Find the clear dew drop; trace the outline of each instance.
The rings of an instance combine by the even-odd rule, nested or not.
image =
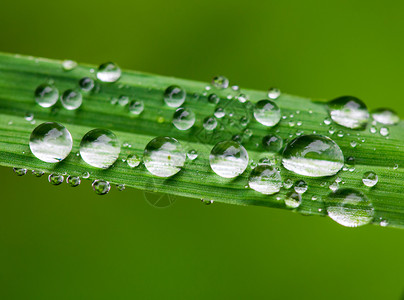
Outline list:
[[[61,98],[61,102],[65,109],[66,108],[68,110],[75,110],[79,108],[81,106],[82,102],[82,97],[81,93],[77,91],[72,89],[68,89],[62,94]]]
[[[263,136],[262,143],[263,145],[265,150],[273,153],[277,153],[280,152],[283,146],[283,140],[280,136],[273,134],[271,134],[264,137]]]
[[[131,154],[127,157],[126,162],[127,163],[129,167],[134,168],[139,166],[141,162],[141,160],[139,156],[135,154]]]
[[[388,136],[389,134],[389,129],[385,127],[381,127],[383,128],[380,128],[380,135],[383,136]]]
[[[87,171],[85,171],[84,173],[83,171],[82,178],[87,179],[90,177],[90,173]]]
[[[67,180],[66,181],[67,184],[72,187],[76,187],[80,185],[81,184],[81,180],[80,177],[76,176],[68,176]]]
[[[192,149],[187,152],[187,156],[189,160],[194,161],[198,156],[198,154],[196,150]]]
[[[94,191],[97,195],[104,195],[109,193],[111,187],[109,182],[108,181],[100,180],[94,180],[92,184],[92,187]]]
[[[224,89],[228,88],[229,84],[229,80],[224,76],[214,76],[212,80],[212,85],[217,88],[222,89]]]
[[[194,125],[195,121],[195,115],[193,111],[191,109],[187,108],[178,108],[175,112],[173,116],[173,121],[172,121],[175,127],[179,130],[187,130],[191,128]]]
[[[39,170],[32,170],[32,175],[34,175],[36,177],[42,177],[44,174],[44,172]]]
[[[111,62],[106,62],[108,63],[101,64],[99,67],[96,75],[99,80],[103,82],[115,82],[120,79],[121,75],[121,69],[115,64]]]
[[[144,164],[148,171],[154,175],[160,177],[170,177],[176,174],[181,170],[184,165],[186,158],[186,154],[182,146],[179,141],[171,137],[157,137],[149,142],[145,148],[143,158]]]
[[[368,187],[372,187],[376,185],[378,182],[378,175],[374,172],[370,171],[363,173],[362,181],[364,185]]]
[[[26,174],[28,170],[25,168],[13,168],[14,173],[18,176],[22,176]]]
[[[386,108],[380,108],[378,109],[373,111],[371,115],[372,115],[373,119],[379,123],[387,125],[394,125],[398,123],[399,123],[400,119],[396,112],[393,111],[393,110]]]
[[[54,105],[57,101],[59,97],[59,92],[57,88],[50,84],[40,84],[36,89],[34,95],[35,93],[35,99],[36,101],[41,107],[48,108]]]
[[[58,123],[52,122],[46,122],[48,123],[43,123],[38,126],[32,131],[29,142],[29,146],[33,154],[39,159],[45,162],[50,163],[56,163],[61,161],[65,159],[70,153],[72,149],[73,143],[72,137],[69,131],[62,125]]]
[[[282,181],[280,173],[273,167],[268,165],[262,164],[254,168],[251,172],[248,180],[248,184],[250,188],[260,193],[268,195],[274,194],[280,191],[282,185]]]
[[[289,178],[287,179],[283,182],[283,187],[286,189],[290,189],[293,185],[293,181]]]
[[[30,122],[34,120],[34,114],[30,113],[26,113],[24,117],[24,119],[28,122]]]
[[[372,204],[363,193],[353,189],[341,189],[333,193],[329,194],[326,201],[327,211],[329,217],[338,223],[344,226],[349,227],[356,227],[368,224],[373,220],[374,214],[374,209]]]
[[[167,106],[171,107],[176,108],[182,105],[184,102],[186,98],[186,94],[185,90],[180,87],[176,85],[172,85],[167,88],[164,93],[164,100]]]
[[[298,180],[294,185],[294,189],[296,193],[302,194],[306,192],[308,188],[308,187],[307,183],[303,180]]]
[[[334,176],[343,166],[344,162],[344,156],[339,146],[332,140],[326,136],[318,135],[303,135],[296,138],[289,143],[284,149],[282,163],[285,168],[297,174],[312,177]]]
[[[215,110],[214,115],[215,117],[219,119],[223,118],[225,116],[225,112],[224,108],[220,107],[219,107]]]
[[[223,141],[216,144],[212,149],[209,158],[210,165],[213,171],[218,175],[225,178],[234,178],[238,176],[244,172],[248,165],[249,158],[246,149],[240,144],[234,141]]]
[[[80,89],[86,92],[90,92],[94,87],[95,85],[94,80],[88,77],[84,77],[79,80],[79,85]]]
[[[206,205],[210,205],[214,203],[214,201],[212,200],[205,199],[201,199],[201,202]]]
[[[60,185],[64,180],[64,176],[59,174],[50,174],[48,177],[48,181],[53,185]]]
[[[138,115],[142,113],[144,109],[144,105],[143,101],[139,100],[135,100],[131,102],[128,107],[130,113],[134,115]]]
[[[273,101],[269,100],[259,100],[255,105],[254,109],[254,113],[253,113],[256,120],[263,125],[272,127],[279,123],[279,122],[281,118],[281,113],[279,108]]]
[[[62,63],[62,67],[64,71],[70,71],[76,68],[78,64],[76,64],[78,63],[72,60],[64,60]]]
[[[277,88],[270,88],[268,91],[268,96],[269,98],[274,100],[278,98],[279,98],[279,97],[281,93],[281,91]]]
[[[300,206],[301,202],[301,194],[295,192],[295,191],[291,191],[287,193],[284,200],[286,206],[290,208],[296,208]]]
[[[212,104],[216,104],[219,103],[220,99],[216,94],[210,94],[208,97],[208,102]]]
[[[124,191],[126,188],[125,184],[118,184],[116,187],[118,191]]]
[[[83,160],[88,164],[92,166],[97,168],[106,169],[110,167],[117,159],[120,153],[121,147],[119,142],[115,134],[109,130],[101,129],[94,129],[85,134],[81,141],[80,146],[80,154]]]
[[[333,121],[342,126],[353,129],[364,129],[368,122],[369,118],[369,114],[368,110],[366,106],[362,101],[355,97],[349,96],[344,96],[335,99],[329,102],[328,105],[330,115]]]
[[[128,96],[124,95],[122,95],[117,99],[117,103],[121,106],[126,106],[129,102],[130,101]]]

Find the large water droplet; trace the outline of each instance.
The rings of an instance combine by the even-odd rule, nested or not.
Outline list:
[[[178,108],[175,112],[173,116],[173,121],[172,121],[175,127],[180,130],[185,130],[189,129],[194,125],[195,121],[195,115],[193,111],[191,109],[187,108]]]
[[[82,102],[82,96],[80,92],[71,89],[68,89],[62,94],[61,99],[62,105],[68,110],[75,110],[81,106]]]
[[[362,101],[355,97],[349,96],[343,96],[333,100],[328,103],[329,110],[332,120],[342,126],[354,129],[364,129],[368,122],[369,117],[369,113],[366,105]]]
[[[186,98],[186,92],[180,87],[176,85],[172,85],[167,88],[164,93],[164,100],[166,104],[170,107],[172,107],[176,108],[182,105],[184,102]]]
[[[96,194],[100,195],[104,195],[108,193],[109,192],[111,187],[109,182],[108,181],[100,180],[94,180],[92,184],[93,190],[94,190]]]
[[[274,126],[280,121],[281,117],[281,113],[279,108],[273,101],[267,100],[259,100],[261,101],[257,102],[254,108],[254,116],[256,120],[260,123],[265,126]]]
[[[109,130],[99,129],[94,129],[85,134],[81,141],[80,146],[80,154],[83,160],[88,164],[94,167],[99,168],[105,169],[110,167],[117,159],[119,155],[121,148],[120,144],[115,134]]]
[[[42,107],[47,108],[53,106],[57,101],[59,97],[59,92],[57,88],[52,85],[48,84],[42,84],[36,88],[35,93],[35,99],[38,104]]]
[[[374,213],[374,209],[372,203],[368,200],[366,196],[360,192],[352,189],[341,189],[329,195],[326,202],[328,216],[338,223],[344,226],[351,227],[356,227],[368,224],[373,220]]]
[[[397,113],[390,109],[386,108],[380,108],[372,112],[372,116],[374,120],[375,120],[379,123],[387,125],[392,125],[397,124],[400,120],[399,115],[398,117]]]
[[[240,144],[234,141],[224,141],[216,144],[211,151],[209,158],[210,165],[213,171],[218,175],[225,178],[233,178],[238,176],[244,172],[248,165],[248,154],[245,148]]]
[[[48,122],[40,125],[35,128],[32,132],[30,137],[29,144],[31,151],[37,158],[45,162],[52,163],[56,163],[61,161],[68,156],[72,149],[73,142],[72,137],[70,133],[63,125],[53,122]]]
[[[249,177],[248,183],[251,189],[261,193],[269,195],[279,192],[282,186],[282,181],[280,173],[276,169],[271,166],[267,165],[259,165],[253,169]]]
[[[315,177],[330,176],[335,174],[343,167],[344,159],[343,153],[339,147],[334,141],[327,137],[319,135],[303,135],[291,141],[285,148],[283,152],[283,158],[282,162],[285,168],[300,175],[303,175],[311,177]]]
[[[121,76],[121,69],[115,64],[111,62],[106,62],[108,63],[101,64],[97,72],[97,77],[100,81],[107,82],[116,82]]]
[[[186,154],[180,142],[175,139],[171,137],[157,137],[149,142],[145,148],[143,158],[144,164],[148,171],[154,175],[161,177],[169,177],[174,175],[179,172],[184,165],[186,158]]]
[[[362,181],[365,186],[372,187],[376,185],[378,181],[378,177],[376,173],[371,171],[370,171],[363,173]]]

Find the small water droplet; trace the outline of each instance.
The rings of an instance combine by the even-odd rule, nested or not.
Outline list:
[[[219,103],[220,99],[216,94],[210,94],[208,97],[208,99],[209,103],[214,104],[215,104]]]
[[[198,157],[198,154],[196,150],[192,149],[193,150],[189,150],[187,153],[187,156],[189,160],[193,161],[194,160]]]
[[[388,128],[383,127],[381,128],[380,129],[380,135],[384,136],[388,136],[389,135],[389,131]]]
[[[344,132],[340,130],[340,131],[337,132],[337,136],[342,138],[343,136],[344,138]]]
[[[364,185],[368,187],[372,187],[376,185],[378,181],[378,177],[376,173],[371,171],[370,171],[363,173],[362,181]]]
[[[121,69],[115,64],[111,62],[106,62],[108,63],[101,64],[98,69],[97,73],[97,77],[100,81],[105,82],[115,82],[120,79],[121,75]]]
[[[48,177],[48,181],[53,185],[60,185],[64,180],[64,176],[59,174],[50,174]]]
[[[25,168],[13,168],[13,170],[17,176],[22,176],[26,174],[28,170]]]
[[[287,179],[283,182],[283,187],[286,189],[290,189],[293,185],[293,181],[289,178]]]
[[[125,95],[121,95],[118,99],[118,104],[121,106],[126,106],[129,102],[129,97]]]
[[[223,118],[225,115],[225,110],[221,107],[219,107],[215,110],[214,115],[215,117],[221,119],[219,118]]]
[[[217,120],[213,117],[207,117],[204,119],[203,126],[207,131],[211,131],[215,129],[217,126]]]
[[[111,187],[109,182],[108,181],[100,180],[94,180],[92,184],[92,187],[96,194],[100,195],[104,195],[108,193],[109,192]]]
[[[139,156],[135,154],[132,154],[128,155],[128,156],[126,160],[126,164],[127,163],[129,167],[133,168],[138,167],[141,161],[141,160]]]
[[[286,194],[284,201],[286,206],[290,208],[296,208],[300,206],[301,202],[301,194],[297,193],[294,191],[290,191],[290,192]]]
[[[24,117],[25,120],[29,122],[33,121],[34,117],[34,114],[30,113],[26,113]]]
[[[248,99],[248,96],[244,94],[240,94],[237,96],[237,100],[241,103],[245,103]]]
[[[243,146],[238,143],[234,141],[224,141],[216,144],[212,149],[209,158],[210,165],[213,171],[218,175],[225,178],[234,178],[238,176],[244,172],[248,165],[248,154],[246,150]]]
[[[84,77],[79,80],[79,85],[80,89],[86,92],[90,92],[94,87],[95,85],[94,80],[88,77]]]
[[[118,184],[116,187],[118,191],[124,191],[126,188],[125,184]]]
[[[99,168],[105,169],[110,167],[117,159],[120,153],[121,147],[119,142],[115,134],[109,130],[99,129],[95,129],[86,133],[82,139],[80,145],[80,154],[83,160],[88,164],[94,167]]]
[[[342,151],[336,143],[328,137],[319,135],[303,135],[296,138],[289,143],[285,148],[283,152],[283,159],[282,161],[285,168],[297,174],[313,177],[331,176],[335,174],[343,167],[344,157]]]
[[[273,134],[271,134],[264,137],[263,136],[262,143],[263,145],[265,150],[266,150],[273,153],[277,153],[282,149],[283,145],[283,140],[280,136]]]
[[[144,164],[148,171],[154,175],[160,177],[168,177],[172,176],[176,174],[181,170],[184,165],[186,159],[186,155],[180,142],[175,139],[171,137],[157,137],[149,142],[145,148],[143,158]]]
[[[326,125],[330,125],[331,124],[331,120],[329,118],[325,118],[327,119],[324,119],[324,124]]]
[[[306,192],[308,188],[308,187],[307,183],[303,180],[299,180],[295,183],[294,188],[294,189],[297,193],[302,194]]]
[[[353,129],[364,129],[368,122],[369,117],[369,113],[366,105],[362,101],[355,97],[349,96],[345,96],[334,99],[328,103],[330,115],[333,121],[339,124],[339,125]]]
[[[186,98],[186,94],[185,90],[180,87],[176,85],[172,85],[167,88],[164,93],[164,100],[167,106],[171,107],[176,108],[182,105],[184,102]]]
[[[46,122],[48,123],[43,123],[35,128],[32,132],[30,137],[29,144],[32,153],[39,159],[45,162],[52,163],[56,163],[61,161],[68,156],[72,149],[73,141],[70,133],[63,125],[53,122]]]
[[[249,177],[248,182],[250,188],[258,192],[263,194],[270,195],[279,192],[282,186],[282,181],[280,173],[276,169],[269,165],[263,164],[264,165],[259,165],[252,170]]]
[[[138,115],[142,113],[144,109],[144,105],[143,101],[139,100],[135,100],[130,103],[128,108],[130,113],[134,115]]]
[[[213,200],[201,199],[201,202],[206,205],[210,205],[214,203],[214,201]]]
[[[379,123],[387,125],[394,125],[398,123],[399,123],[400,119],[396,112],[393,111],[393,110],[386,108],[380,108],[372,112],[372,115],[373,119]]]
[[[272,127],[279,123],[279,122],[281,118],[281,113],[279,108],[273,101],[267,100],[261,100],[256,103],[256,104],[254,108],[254,116],[257,121],[263,125]]]
[[[226,77],[222,76],[215,76],[212,80],[212,85],[217,88],[224,89],[228,88],[229,84],[229,80]]]
[[[373,220],[374,213],[374,209],[372,204],[363,193],[352,189],[341,189],[329,195],[326,202],[328,216],[338,223],[344,226],[351,227],[356,227],[368,224]]]
[[[62,62],[62,66],[63,70],[68,71],[70,71],[76,68],[78,64],[76,64],[78,63],[72,60],[65,60]]]
[[[76,187],[80,185],[81,184],[81,180],[80,177],[76,176],[68,176],[68,177],[66,181],[68,185],[72,187]]]
[[[83,172],[82,177],[82,178],[87,179],[90,177],[90,173],[88,172]]]
[[[44,173],[43,171],[36,170],[32,170],[32,174],[37,177],[41,177],[45,174]]]
[[[355,141],[351,141],[350,143],[351,147],[355,148],[357,146],[357,142]]]
[[[273,87],[268,90],[268,96],[269,98],[274,100],[278,98],[280,96],[281,92],[278,88],[275,88]]]
[[[173,116],[173,121],[172,121],[175,127],[179,130],[187,130],[191,128],[194,125],[195,121],[195,115],[193,111],[191,109],[187,108],[178,108],[175,112]]]
[[[35,99],[38,104],[42,107],[47,108],[53,106],[57,101],[59,97],[59,92],[57,88],[50,84],[41,84],[36,88],[35,93]]]
[[[81,93],[77,91],[72,89],[68,89],[62,94],[61,98],[61,102],[65,109],[70,110],[75,110],[79,108],[81,106],[82,102],[82,97]]]

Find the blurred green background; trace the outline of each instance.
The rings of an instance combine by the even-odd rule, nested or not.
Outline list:
[[[147,203],[142,192],[129,189],[121,193],[114,189],[106,197],[95,196],[88,182],[75,189],[65,186],[51,186],[46,179],[30,176],[16,177],[10,169],[2,168],[0,174],[2,193],[0,204],[0,299],[400,299],[404,288],[403,267],[404,231],[373,226],[354,229],[342,227],[327,218],[306,217],[286,211],[259,207],[243,207],[220,204],[205,206],[198,200],[180,198],[168,209],[156,209]],[[248,88],[265,89],[273,85],[288,93],[326,99],[348,94],[362,98],[370,108],[392,106],[404,118],[404,102],[401,88],[404,75],[404,1],[254,1],[212,1],[133,1],[127,0],[71,1],[2,1],[0,24],[1,51],[98,64],[111,59],[124,68],[205,81],[217,74],[227,75],[233,83]]]

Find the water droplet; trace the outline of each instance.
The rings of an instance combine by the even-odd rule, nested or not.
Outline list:
[[[201,202],[206,205],[210,205],[214,203],[214,201],[213,200],[201,199]]]
[[[331,124],[331,120],[327,118],[325,119],[324,120],[324,124],[326,125],[330,125]]]
[[[63,70],[68,71],[72,70],[77,67],[78,63],[72,60],[65,60],[62,62],[62,66]]]
[[[215,76],[212,80],[212,85],[217,88],[223,89],[228,88],[229,84],[229,80],[226,77],[222,76]]]
[[[118,99],[118,104],[121,106],[126,106],[129,102],[129,97],[124,95],[121,95]]]
[[[108,193],[109,192],[111,187],[109,182],[108,181],[100,180],[94,180],[92,184],[92,187],[96,194],[100,195],[104,195]]]
[[[52,163],[56,163],[61,161],[68,156],[72,149],[73,142],[72,137],[70,133],[63,125],[53,122],[46,122],[48,123],[43,123],[35,128],[32,132],[30,137],[29,144],[32,153],[39,159],[45,162]]]
[[[214,130],[217,126],[217,120],[213,117],[207,117],[204,119],[203,126],[206,130],[210,131]]]
[[[368,224],[373,220],[374,213],[374,209],[372,203],[368,200],[366,196],[360,192],[352,189],[341,189],[336,192],[329,195],[326,202],[328,216],[338,223],[344,226],[351,227],[356,227]]]
[[[375,132],[376,134],[377,130],[376,128],[372,126],[370,129],[370,132],[374,134]]]
[[[36,88],[35,93],[35,99],[38,104],[42,107],[47,108],[53,106],[57,101],[59,97],[59,92],[57,88],[52,85],[48,84],[41,84]]]
[[[279,122],[281,117],[281,113],[279,108],[273,101],[267,100],[261,100],[256,103],[256,104],[254,108],[254,116],[256,120],[260,123],[265,126],[274,126]]]
[[[191,161],[195,160],[198,156],[198,154],[196,150],[192,149],[193,150],[189,150],[187,153],[188,160],[189,158]]]
[[[357,146],[357,142],[355,141],[351,141],[350,143],[351,147],[355,148]]]
[[[380,129],[380,135],[384,136],[388,136],[389,135],[389,131],[388,128],[383,127],[381,128]]]
[[[290,192],[286,194],[284,201],[286,206],[290,208],[296,208],[300,206],[301,202],[301,194],[297,193],[294,191],[290,191]]]
[[[140,157],[138,155],[134,154],[131,154],[127,157],[126,162],[127,163],[129,167],[133,168],[138,167],[141,161]]]
[[[369,117],[369,113],[366,105],[362,101],[355,97],[349,96],[343,96],[333,100],[328,103],[329,110],[332,120],[340,125],[353,129],[364,129],[368,122]]]
[[[376,185],[378,181],[378,177],[377,174],[371,171],[370,171],[363,173],[362,181],[364,185],[368,187],[372,187]]]
[[[241,103],[245,103],[248,99],[248,97],[244,94],[240,94],[237,96],[237,100]]]
[[[90,173],[88,172],[83,172],[82,177],[82,178],[87,179],[90,177]]]
[[[124,191],[126,188],[125,184],[118,184],[116,187],[118,191]]]
[[[289,179],[287,179],[283,182],[283,186],[285,189],[289,189],[293,186],[293,182],[292,180],[288,178]]]
[[[394,164],[393,168],[394,170],[398,169],[399,165],[398,164]]]
[[[170,107],[176,108],[182,105],[184,102],[186,98],[186,92],[180,87],[176,85],[172,85],[167,88],[164,93],[164,100],[166,104]]]
[[[80,92],[71,89],[67,89],[62,95],[61,98],[61,102],[65,109],[66,108],[68,110],[75,110],[81,106],[82,102],[82,96]]]
[[[329,185],[329,189],[333,191],[334,193],[337,189],[338,191],[339,186],[340,185],[336,182],[333,182],[333,183]]]
[[[80,177],[76,176],[68,176],[67,181],[66,179],[67,184],[68,184],[72,187],[76,187],[80,185],[81,184],[81,180]]]
[[[36,170],[32,170],[32,174],[37,177],[40,177],[44,175],[44,172],[42,171]]]
[[[234,141],[224,141],[216,144],[212,149],[209,158],[210,165],[213,171],[218,175],[225,178],[233,178],[238,176],[244,172],[248,165],[248,154],[246,150],[243,146],[238,143]]]
[[[341,130],[337,132],[337,136],[340,137],[344,137],[344,132]]]
[[[169,177],[174,175],[178,173],[184,165],[186,159],[186,155],[180,142],[175,139],[171,137],[157,137],[149,142],[145,148],[143,158],[144,164],[149,172],[156,176],[163,177]]]
[[[80,146],[80,154],[83,160],[88,164],[94,167],[99,168],[105,169],[110,167],[117,159],[120,153],[121,147],[119,142],[115,134],[109,130],[99,129],[94,129],[85,134],[81,141]]]
[[[214,115],[215,117],[221,119],[219,118],[223,118],[225,115],[225,110],[221,107],[219,107],[215,110]]]
[[[268,96],[270,99],[274,99],[274,100],[278,98],[280,96],[281,92],[279,89],[275,88],[270,88],[268,91]]]
[[[209,103],[216,104],[220,101],[220,98],[215,94],[210,94],[208,97],[208,99]]]
[[[134,115],[138,115],[142,113],[144,109],[144,105],[143,101],[139,100],[135,100],[130,103],[128,108],[130,113]]]
[[[250,188],[254,190],[263,194],[270,195],[279,192],[282,186],[282,181],[280,173],[276,169],[271,166],[263,164],[264,165],[259,165],[252,170],[249,177],[248,182]]]
[[[22,176],[26,174],[27,173],[27,169],[25,168],[13,168],[13,170],[17,176]]]
[[[394,125],[398,123],[399,123],[400,119],[396,112],[393,111],[393,110],[386,108],[380,108],[372,112],[372,116],[374,120],[375,120],[379,123],[387,125]]]
[[[280,136],[271,134],[266,136],[262,139],[262,143],[265,149],[266,150],[273,153],[278,153],[282,148],[283,144],[283,140]]]
[[[108,63],[101,64],[98,69],[97,73],[97,77],[100,81],[105,82],[116,82],[121,76],[121,69],[115,64],[111,62],[106,62]]]
[[[297,193],[302,194],[306,192],[308,188],[308,187],[307,183],[303,180],[299,180],[295,183],[294,188],[294,189]]]
[[[64,176],[59,174],[50,174],[48,177],[48,181],[53,185],[59,185],[63,182],[64,178]]]
[[[95,85],[94,80],[88,77],[82,77],[84,78],[80,79],[79,84],[80,89],[86,92],[87,92],[91,91],[94,87]]]
[[[34,114],[30,113],[26,113],[24,117],[25,120],[29,122],[33,121],[34,117]]]
[[[175,112],[173,116],[173,121],[172,121],[175,127],[179,130],[187,130],[191,128],[194,125],[195,121],[195,115],[193,111],[191,109],[187,108],[178,108]]]
[[[330,176],[335,174],[343,167],[344,157],[342,152],[338,145],[334,141],[327,137],[319,135],[303,135],[291,141],[285,148],[283,152],[283,159],[282,161],[285,168],[300,175],[315,177]]]

